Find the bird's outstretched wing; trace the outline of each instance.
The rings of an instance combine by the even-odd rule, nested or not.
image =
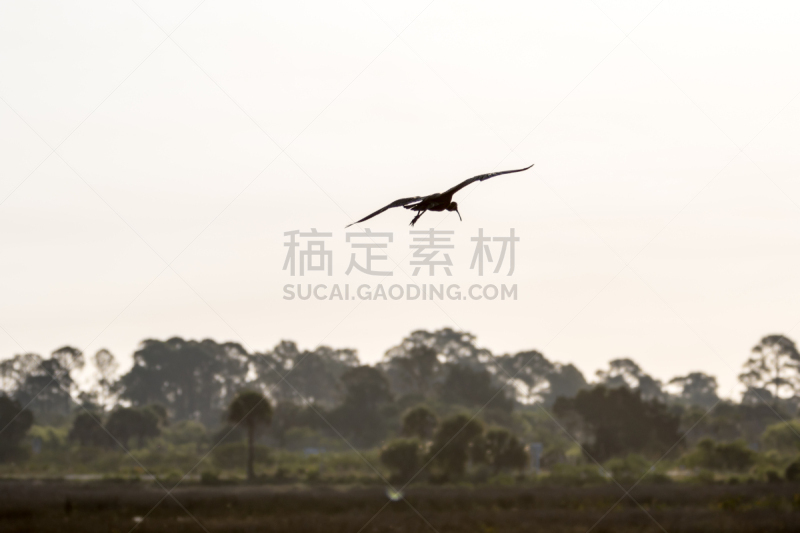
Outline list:
[[[408,206],[417,202],[423,199],[423,197],[416,196],[418,197],[412,197],[400,199],[395,201],[359,220],[344,227],[347,228],[355,224],[363,222],[372,218],[391,208]]]
[[[441,195],[451,195],[470,184],[476,181],[482,181],[499,175],[511,173],[521,172],[532,168],[533,164],[527,167],[521,169],[502,171],[475,176],[466,180],[446,191]]]

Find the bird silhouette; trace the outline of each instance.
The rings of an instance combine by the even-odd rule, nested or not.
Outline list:
[[[457,202],[452,201],[453,195],[460,190],[470,184],[477,181],[482,181],[499,175],[520,172],[530,169],[533,165],[520,169],[495,172],[472,177],[449,189],[441,193],[436,193],[426,196],[419,196],[399,199],[391,203],[363,218],[346,226],[346,228],[358,223],[366,221],[380,214],[389,209],[397,207],[403,207],[417,212],[410,224],[412,228],[422,215],[427,211],[455,211],[462,221]]]

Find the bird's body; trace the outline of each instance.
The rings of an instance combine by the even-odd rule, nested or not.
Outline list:
[[[435,193],[427,196],[419,197],[421,196],[398,199],[375,212],[347,226],[366,221],[389,209],[397,207],[402,207],[418,212],[409,224],[413,227],[425,211],[456,211],[461,219],[457,203],[452,200],[455,193],[470,184],[476,181],[483,181],[492,177],[499,175],[524,171],[530,169],[533,165],[520,169],[496,172],[477,176],[468,179],[442,193]]]

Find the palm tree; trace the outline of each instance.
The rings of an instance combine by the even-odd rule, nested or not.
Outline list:
[[[260,425],[266,426],[270,424],[272,417],[272,409],[268,400],[259,392],[249,390],[245,390],[238,393],[230,405],[228,410],[227,419],[229,423],[238,424],[242,423],[247,427],[248,441],[247,470],[247,479],[250,481],[254,479],[254,440],[257,427]]]

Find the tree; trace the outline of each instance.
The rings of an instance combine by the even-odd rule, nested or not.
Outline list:
[[[664,453],[679,440],[678,428],[680,423],[679,418],[668,411],[666,405],[655,400],[643,401],[638,391],[632,391],[626,387],[610,388],[600,385],[590,390],[581,390],[574,399],[560,398],[554,403],[553,412],[567,422],[571,415],[579,417],[583,430],[583,447],[593,459],[600,461],[629,453],[647,453],[655,455]]]
[[[506,396],[501,386],[492,385],[492,375],[485,369],[476,370],[464,364],[449,365],[449,372],[441,388],[440,395],[442,401],[467,407],[487,407],[510,413],[513,407],[513,399]]]
[[[340,381],[341,376],[349,370],[358,366],[359,362],[355,349],[335,349],[325,346],[321,346],[312,351],[300,351],[294,342],[282,341],[270,352],[253,354],[249,359],[257,377],[253,385],[257,385],[279,403],[286,402],[309,402],[329,410],[342,402],[343,392]]]
[[[684,456],[683,461],[689,466],[695,466],[714,470],[729,471],[743,471],[755,464],[757,454],[747,447],[746,443],[740,440],[724,443],[718,443],[709,438],[704,438],[697,443],[695,450]]]
[[[795,460],[786,467],[784,475],[787,481],[791,482],[795,482],[800,481],[800,460]]]
[[[773,394],[776,399],[781,397],[780,392],[787,389],[792,393],[797,392],[800,366],[800,355],[794,341],[782,335],[774,334],[763,337],[757,345],[752,348],[751,357],[744,363],[744,372],[739,375],[739,379],[750,389],[773,387]]]
[[[381,365],[389,378],[393,389],[401,394],[415,394],[423,398],[430,395],[432,387],[441,371],[442,365],[434,348],[426,345],[412,345],[408,350],[391,350],[385,355],[386,361]]]
[[[117,372],[119,366],[113,354],[108,349],[100,349],[95,354],[93,359],[97,380],[94,390],[97,400],[101,406],[107,407],[113,398],[113,392],[114,378]]]
[[[640,392],[641,396],[644,400],[656,399],[662,402],[666,400],[666,395],[663,391],[661,382],[653,378],[642,370],[632,359],[626,358],[611,360],[607,371],[600,370],[596,372],[601,384],[609,388],[624,387]]]
[[[35,413],[40,422],[59,424],[70,414],[72,401],[71,393],[76,389],[71,372],[83,365],[82,354],[79,350],[69,347],[63,347],[54,351],[50,358],[45,359],[36,354],[26,353],[0,362],[0,378],[3,384],[3,389],[23,405],[27,405]]]
[[[82,351],[76,348],[68,346],[64,346],[51,353],[51,358],[57,361],[60,365],[63,368],[70,372],[74,370],[78,370],[84,367],[85,361],[84,356]]]
[[[420,442],[415,439],[398,439],[390,442],[381,450],[380,459],[383,464],[392,471],[391,483],[409,483],[419,470],[421,461],[421,449]]]
[[[140,409],[147,415],[145,416],[154,417],[156,420],[159,427],[164,427],[169,425],[169,418],[168,413],[166,409],[163,405],[159,404],[150,404]]]
[[[343,403],[331,413],[333,426],[344,433],[349,442],[358,447],[370,447],[378,444],[385,435],[389,427],[387,421],[394,408],[392,404],[393,398],[387,378],[380,370],[369,366],[359,366],[344,373],[340,379],[345,390],[345,395]]]
[[[378,404],[392,402],[393,396],[388,381],[380,371],[367,365],[354,368],[342,375],[341,381],[345,388],[345,403],[360,404]]]
[[[255,438],[256,430],[261,426],[268,426],[272,417],[272,411],[270,403],[261,393],[250,390],[245,390],[238,393],[230,405],[227,416],[227,421],[232,424],[244,424],[247,430],[248,453],[247,458],[247,479],[251,481],[255,478],[253,466],[254,462]]]
[[[455,479],[463,475],[465,471],[471,448],[477,438],[483,434],[483,426],[481,422],[464,414],[459,414],[444,420],[437,431],[428,453],[428,459],[434,467],[440,470],[439,479],[443,481]]]
[[[761,441],[765,449],[769,450],[773,449],[786,454],[796,454],[800,449],[800,421],[794,420],[786,422],[781,422],[768,426],[761,436]]]
[[[548,375],[554,371],[555,365],[549,361],[539,352],[535,350],[517,353],[513,356],[509,355],[499,356],[497,360],[498,364],[515,385],[520,394],[522,403],[533,403],[542,401],[549,387]]]
[[[670,380],[669,384],[680,388],[678,395],[679,399],[689,405],[697,405],[709,409],[719,402],[719,398],[716,391],[718,386],[716,378],[707,374],[700,372],[693,372],[683,376],[679,376]]]
[[[33,423],[33,414],[30,410],[22,408],[21,404],[5,395],[0,395],[0,462],[14,460],[22,455],[20,445],[25,436]]]
[[[549,389],[546,394],[543,394],[543,400],[546,405],[551,405],[560,397],[572,398],[581,390],[588,388],[588,384],[582,373],[574,365],[555,363],[554,370],[547,375],[549,383]]]
[[[24,405],[29,405],[41,421],[53,423],[59,422],[71,412],[73,401],[69,391],[74,390],[74,382],[69,368],[64,366],[59,359],[51,358],[41,360],[38,366],[30,373],[26,377],[15,393],[14,397]]]
[[[401,395],[413,394],[424,398],[432,393],[436,384],[441,384],[449,371],[450,365],[461,364],[475,368],[484,368],[496,370],[496,362],[490,350],[475,346],[476,337],[468,332],[453,331],[450,327],[432,332],[421,330],[415,331],[403,339],[400,344],[388,349],[380,366],[386,373],[394,391]]]
[[[174,420],[196,420],[208,425],[218,422],[220,414],[226,409],[236,390],[240,389],[246,382],[250,355],[237,343],[219,344],[209,339],[200,342],[177,337],[164,341],[146,339],[134,354],[134,364],[130,371],[121,377],[114,387],[121,399],[130,401],[134,408],[156,403],[165,406]]]
[[[135,438],[138,446],[142,447],[147,439],[158,436],[161,432],[160,423],[160,418],[156,410],[147,407],[141,408],[135,408],[119,407],[110,414],[105,426],[109,434],[124,447],[128,447],[131,439]]]
[[[495,359],[505,375],[511,376],[511,382],[515,386],[517,400],[521,403],[526,404],[543,403],[550,406],[559,397],[573,397],[580,390],[587,387],[587,383],[583,375],[574,365],[568,364],[553,363],[548,360],[539,352],[534,350],[517,353],[513,356],[509,355],[500,356]]]
[[[395,357],[405,357],[412,353],[414,349],[427,347],[437,354],[437,359],[442,363],[473,363],[481,365],[493,362],[493,356],[489,350],[482,348],[478,348],[475,344],[476,337],[468,332],[458,332],[449,328],[445,328],[434,332],[422,330],[415,331],[409,336],[403,339],[401,343],[387,351],[385,358],[389,360]]]
[[[505,469],[515,469],[521,471],[527,466],[529,458],[524,446],[515,435],[505,428],[495,428],[488,431],[483,439],[483,452],[485,462],[491,466],[496,474]]]
[[[10,397],[21,387],[28,375],[32,374],[41,364],[42,358],[38,354],[32,353],[27,353],[23,354],[18,354],[11,358],[0,361],[0,390],[5,391]]]
[[[99,419],[88,412],[82,412],[76,416],[68,435],[68,440],[79,443],[82,446],[86,446],[107,447],[112,445],[113,441],[106,430],[102,427]]]
[[[690,444],[695,443],[704,437],[709,437],[717,441],[732,441],[742,437],[749,445],[755,445],[759,443],[769,426],[792,418],[791,414],[785,410],[781,404],[770,405],[759,400],[747,403],[744,397],[742,403],[738,404],[728,401],[721,401],[711,410],[695,406],[690,406],[682,411],[681,429],[687,432],[684,441]]]
[[[270,436],[275,439],[277,445],[283,449],[288,445],[287,438],[293,429],[297,432],[297,428],[306,428],[310,430],[327,429],[322,420],[314,410],[315,409],[319,410],[321,407],[314,408],[287,401],[275,404],[274,412],[270,427]]]
[[[411,437],[417,437],[423,441],[430,439],[438,424],[438,419],[434,413],[426,406],[418,406],[409,410],[404,414],[402,422],[402,434]]]

